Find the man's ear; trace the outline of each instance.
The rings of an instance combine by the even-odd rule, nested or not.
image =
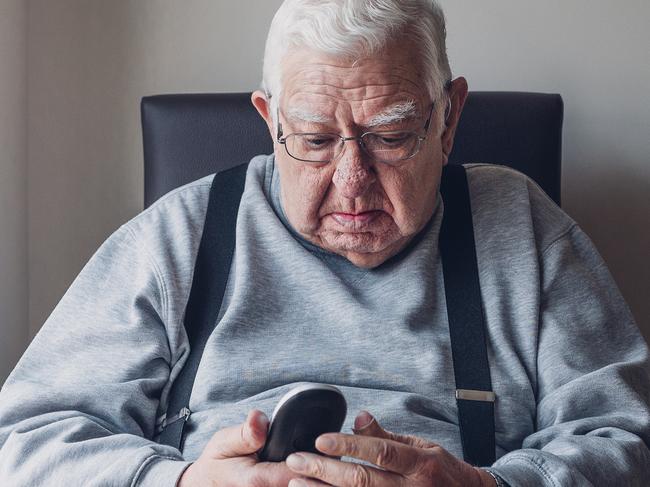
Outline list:
[[[276,136],[274,127],[273,118],[271,114],[271,107],[270,100],[262,90],[257,90],[252,93],[251,98],[252,103],[260,115],[266,123],[270,133],[271,139],[275,141]]]
[[[450,103],[445,114],[445,128],[441,137],[441,141],[443,156],[443,164],[447,164],[452,150],[456,131],[460,118],[468,93],[468,85],[465,78],[460,77],[451,82],[449,90],[449,95]]]

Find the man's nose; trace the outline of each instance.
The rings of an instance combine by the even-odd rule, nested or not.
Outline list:
[[[376,179],[373,163],[363,151],[356,140],[352,140],[347,142],[342,155],[337,162],[337,167],[333,177],[334,184],[344,197],[352,199],[357,198],[365,194]]]

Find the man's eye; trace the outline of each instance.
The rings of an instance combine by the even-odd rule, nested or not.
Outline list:
[[[317,135],[319,136],[314,136],[306,137],[304,140],[308,147],[313,148],[319,149],[330,145],[334,143],[335,139],[332,137]]]
[[[379,137],[379,142],[386,145],[398,145],[406,142],[409,138],[410,134],[406,133],[397,133],[393,134],[385,135]]]

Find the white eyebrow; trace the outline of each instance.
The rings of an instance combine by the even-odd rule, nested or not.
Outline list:
[[[368,127],[375,127],[404,121],[405,120],[417,118],[419,114],[416,102],[412,100],[406,102],[397,104],[385,110],[379,114],[374,116],[367,124]]]
[[[301,108],[293,107],[288,109],[287,113],[287,117],[292,120],[297,120],[306,122],[317,123],[328,123],[333,121],[331,118],[325,115],[308,111]]]

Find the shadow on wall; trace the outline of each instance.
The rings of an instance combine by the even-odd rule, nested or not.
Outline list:
[[[648,228],[650,205],[650,190],[647,179],[637,173],[639,169],[635,162],[609,146],[602,148],[602,160],[590,160],[588,165],[583,161],[564,160],[565,180],[571,177],[571,191],[564,193],[563,204],[595,243],[625,297],[646,340],[650,343],[650,304],[648,300],[648,287],[650,275],[650,235]],[[582,174],[575,174],[577,168],[584,167]],[[643,255],[647,258],[634,258]]]

